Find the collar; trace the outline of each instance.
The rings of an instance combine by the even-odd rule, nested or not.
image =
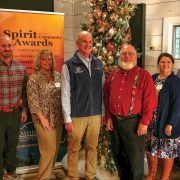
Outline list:
[[[90,58],[87,58],[83,56],[79,53],[79,52],[78,50],[78,55],[81,60],[86,60],[87,62],[91,62],[92,61],[92,57],[90,53]]]
[[[126,74],[131,72],[131,68],[130,70],[125,70],[121,68],[120,69],[123,74]]]
[[[36,72],[39,73],[45,76],[46,76],[46,73],[44,71],[40,70]],[[53,78],[54,76],[54,71],[52,72],[51,70],[51,73],[50,73]]]
[[[14,61],[13,58],[10,62],[10,66],[8,66],[1,58],[0,61],[0,65],[4,65],[10,67],[11,65]]]

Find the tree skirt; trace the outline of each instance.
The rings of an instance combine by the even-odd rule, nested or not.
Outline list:
[[[98,166],[97,165],[96,171],[97,175],[95,176],[100,180],[110,180],[108,179],[115,180],[119,180],[119,178],[117,174],[117,171],[112,174],[112,175],[107,171],[105,169]],[[83,150],[79,152],[79,156],[78,169],[79,177],[85,178],[85,150]],[[63,168],[67,170],[67,153],[63,158],[62,160],[62,164]]]
[[[103,168],[103,164],[102,167],[98,166],[97,165],[96,171],[97,175],[96,175],[99,180],[110,180],[108,179],[115,180],[119,180],[118,174],[116,170],[113,174],[111,174]],[[85,150],[83,150],[79,152],[79,156],[78,169],[79,177],[84,178],[85,178]],[[67,154],[63,157],[62,162],[62,167],[67,170],[68,169],[67,162]],[[144,174],[147,175],[148,173],[148,167],[146,158],[145,157],[144,166],[144,171],[145,169]]]

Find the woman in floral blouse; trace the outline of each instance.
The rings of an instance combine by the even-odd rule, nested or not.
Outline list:
[[[155,85],[158,98],[158,107],[154,114],[153,119],[149,125],[147,138],[146,145],[147,156],[149,168],[149,174],[146,180],[157,180],[156,175],[158,163],[158,158],[162,158],[162,165],[161,180],[168,180],[170,175],[171,170],[173,165],[174,158],[180,156],[180,80],[172,71],[173,66],[174,62],[174,58],[170,54],[166,53],[162,53],[158,58],[157,63],[160,73],[152,75]]]
[[[41,153],[39,164],[39,168],[36,180],[51,179],[55,178],[52,172],[54,165],[56,161],[57,155],[59,148],[61,139],[63,119],[61,103],[61,78],[60,73],[54,71],[55,65],[56,65],[54,57],[52,52],[48,49],[44,49],[39,51],[35,58],[33,62],[33,66],[35,73],[30,75],[28,79],[27,88],[28,103],[29,107],[32,117],[33,123],[36,129],[37,133],[40,155]]]

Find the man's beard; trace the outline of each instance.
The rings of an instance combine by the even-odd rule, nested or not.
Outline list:
[[[137,65],[137,61],[134,61],[130,63],[125,63],[127,62],[120,61],[120,67],[125,70],[129,70],[136,66]]]
[[[0,53],[0,57],[7,58],[13,57],[11,56],[13,55],[12,51],[8,51],[8,53],[4,52],[2,52]]]

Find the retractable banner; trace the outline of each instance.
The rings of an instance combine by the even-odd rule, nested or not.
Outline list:
[[[13,58],[24,64],[27,67],[29,75],[34,72],[32,68],[32,62],[35,56],[40,49],[50,49],[54,54],[57,65],[55,70],[59,72],[61,71],[61,67],[64,61],[64,13],[54,13],[34,11],[10,10],[4,9],[0,9],[0,36],[4,35],[8,36],[12,39],[14,47]],[[39,156],[38,143],[35,129],[32,122],[30,114],[29,113],[27,122],[21,124],[20,132],[19,137],[19,142],[17,147],[17,151],[18,165],[23,166],[38,165],[39,161]],[[66,152],[66,144],[63,140],[58,155],[57,161],[61,161],[62,158]]]

